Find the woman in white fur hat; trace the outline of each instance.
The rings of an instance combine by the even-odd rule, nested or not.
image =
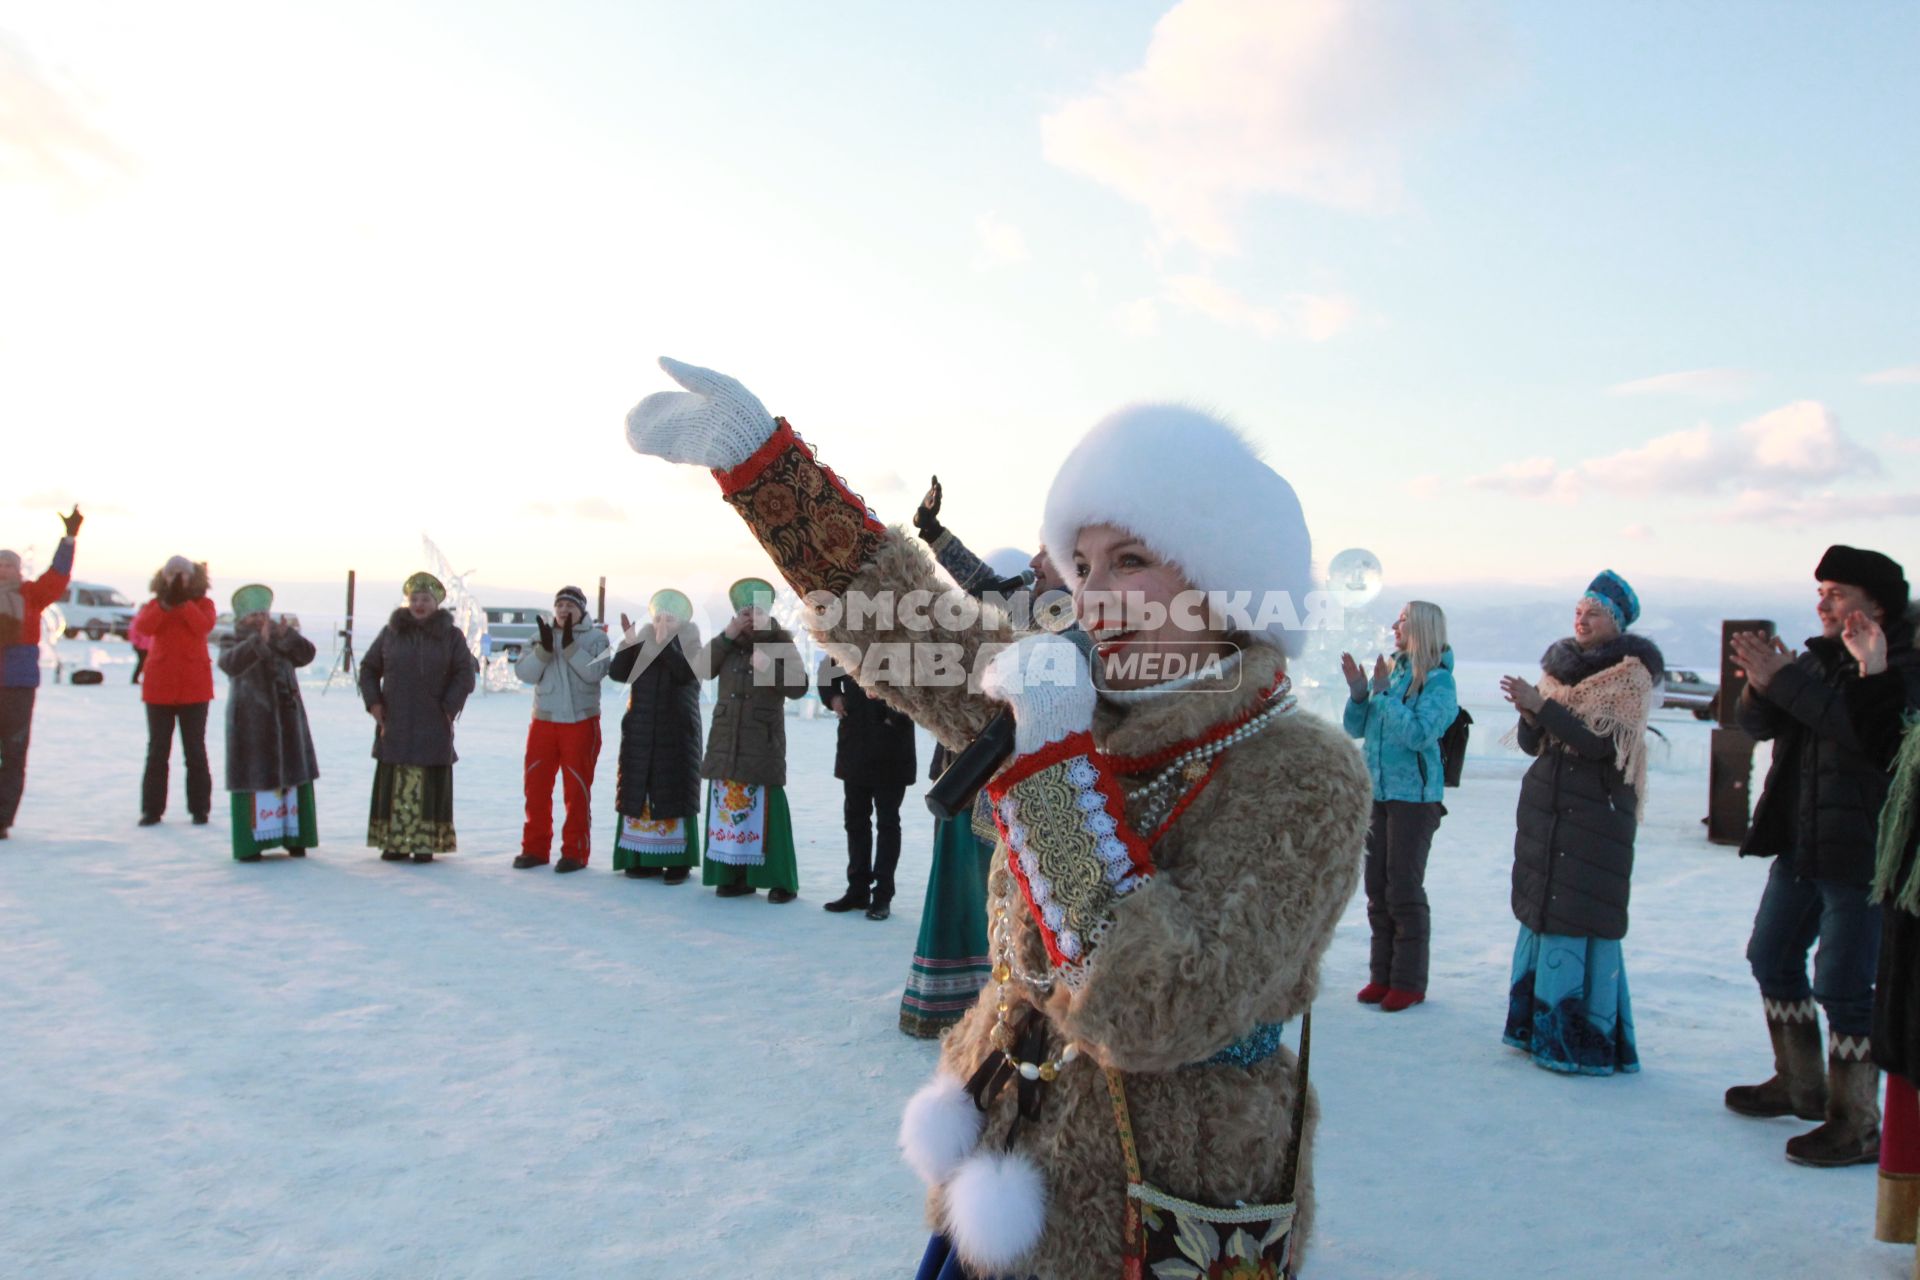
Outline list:
[[[1015,642],[993,614],[961,627],[964,603],[937,598],[927,611],[844,609],[850,595],[946,593],[925,550],[902,530],[885,528],[793,432],[733,378],[663,359],[662,367],[688,390],[651,395],[628,416],[628,441],[641,453],[713,468],[723,491],[811,607],[814,633],[868,687],[958,749],[1007,705],[1016,717],[1015,756],[989,787],[1001,835],[990,883],[995,979],[942,1045],[940,1070],[907,1106],[902,1151],[929,1184],[928,1215],[935,1230],[920,1275],[1088,1280],[1242,1260],[1248,1275],[1291,1273],[1311,1227],[1310,1104],[1280,1030],[1309,1007],[1335,923],[1355,888],[1372,790],[1361,757],[1334,726],[1292,711],[1285,655],[1311,573],[1308,535],[1293,490],[1227,425],[1193,410],[1155,405],[1122,410],[1088,432],[1060,469],[1046,503],[1045,550],[1073,589],[1079,622],[1095,639],[1099,676],[1070,640],[1045,632]],[[948,661],[899,661],[933,645]],[[1167,653],[1193,669],[1168,680]]]

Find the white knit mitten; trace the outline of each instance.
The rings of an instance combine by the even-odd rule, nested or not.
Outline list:
[[[761,402],[735,378],[661,356],[659,366],[686,390],[682,392],[658,392],[646,397],[626,415],[626,434],[633,450],[674,462],[730,471],[745,462],[775,433],[776,424]]]
[[[1091,728],[1098,698],[1087,658],[1078,646],[1061,635],[1041,631],[1017,642],[993,657],[982,678],[982,690],[988,698],[1010,705],[1016,720],[1016,753],[1026,755]]]

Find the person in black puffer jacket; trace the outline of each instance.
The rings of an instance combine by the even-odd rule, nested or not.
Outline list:
[[[1920,698],[1920,663],[1907,613],[1909,590],[1900,565],[1876,552],[1834,545],[1816,568],[1822,629],[1796,657],[1772,636],[1736,635],[1732,645],[1749,683],[1738,704],[1739,725],[1758,740],[1774,742],[1771,767],[1741,854],[1774,858],[1746,953],[1761,992],[1775,1057],[1775,1075],[1759,1085],[1731,1087],[1725,1105],[1743,1115],[1770,1117],[1792,1114],[1824,1123],[1785,1144],[1790,1161],[1823,1167],[1877,1160],[1880,1120],[1871,1032],[1881,916],[1869,903],[1879,812],[1889,789],[1884,765],[1865,748],[1847,710],[1847,695],[1860,673],[1840,634],[1849,613],[1860,612],[1886,628],[1889,668]],[[1823,1064],[1816,1005],[1827,1014],[1829,1033]],[[1813,983],[1806,962],[1817,939]]]
[[[1629,890],[1636,834],[1646,789],[1646,728],[1666,667],[1653,642],[1626,632],[1641,610],[1636,594],[1610,569],[1595,579],[1575,610],[1574,635],[1553,645],[1542,658],[1543,680],[1538,688],[1515,676],[1502,679],[1503,691],[1522,716],[1515,735],[1523,751],[1536,758],[1523,780],[1517,814],[1511,904],[1519,925],[1504,1040],[1549,1070],[1592,1076],[1640,1070],[1620,941],[1627,933]]]
[[[614,867],[633,879],[660,877],[665,884],[683,884],[700,858],[699,801],[702,757],[701,676],[691,663],[705,655],[697,627],[668,610],[656,606],[650,619],[637,629],[622,618],[624,637],[611,662],[610,679],[630,686],[629,707],[622,719],[616,800],[620,826],[615,840]]]

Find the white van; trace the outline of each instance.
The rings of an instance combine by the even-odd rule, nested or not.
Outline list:
[[[97,641],[110,634],[126,638],[137,610],[133,602],[112,587],[104,584],[73,581],[59,602],[65,619],[64,637],[71,638],[84,631],[89,639]]]

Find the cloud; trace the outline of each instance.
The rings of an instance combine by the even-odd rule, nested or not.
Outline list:
[[[1883,434],[1880,440],[1881,447],[1887,451],[1902,454],[1920,454],[1920,437],[1889,432]]]
[[[1879,520],[1920,517],[1920,492],[1867,494],[1841,493],[1829,490],[1811,494],[1796,494],[1773,490],[1746,489],[1731,504],[1714,515],[1717,522],[1727,524],[1761,523],[1788,526],[1830,526],[1840,520]]]
[[[1401,194],[1399,143],[1414,130],[1445,117],[1497,76],[1506,61],[1503,35],[1480,7],[1379,4],[1369,0],[1181,0],[1157,22],[1141,65],[1064,104],[1041,120],[1043,151],[1050,163],[1113,189],[1146,209],[1160,235],[1214,253],[1232,253],[1239,243],[1235,224],[1243,205],[1258,197],[1278,195],[1357,212],[1378,213],[1395,207]]]
[[[1920,383],[1920,365],[1910,365],[1889,368],[1863,376],[1862,381],[1867,384],[1889,385]]]
[[[1741,487],[1767,491],[1793,489],[1879,471],[1878,457],[1848,437],[1830,410],[1817,401],[1798,401],[1768,412],[1725,432],[1707,423],[1665,435],[1642,445],[1559,469],[1545,459],[1531,459],[1520,482],[1541,491],[1562,487],[1592,488],[1627,495],[1658,493],[1713,493]]]
[[[44,69],[20,43],[5,32],[0,32],[0,179],[17,178],[56,186],[85,189],[101,179],[129,173],[133,166],[121,146],[90,121],[78,93]]]
[[[1636,523],[1625,526],[1621,531],[1621,536],[1631,541],[1652,541],[1655,536],[1653,529],[1644,523]]]
[[[1162,280],[1165,300],[1176,308],[1210,318],[1228,327],[1249,329],[1266,339],[1289,338],[1319,343],[1340,335],[1352,326],[1360,312],[1354,301],[1339,295],[1318,295],[1298,292],[1285,295],[1275,307],[1257,304],[1209,276],[1194,274],[1175,274]]]
[[[1428,474],[1414,477],[1401,485],[1402,491],[1408,496],[1417,500],[1427,500],[1439,497],[1443,489],[1443,482],[1439,476]]]
[[[1750,371],[1728,368],[1707,368],[1665,374],[1617,384],[1608,389],[1608,394],[1615,396],[1673,395],[1712,400],[1736,399],[1747,394],[1759,383],[1759,377]]]
[[[1577,473],[1562,469],[1551,457],[1534,457],[1506,464],[1492,472],[1468,478],[1466,483],[1471,488],[1535,499],[1569,502],[1578,498],[1579,492]]]
[[[972,263],[974,271],[985,271],[997,267],[1017,264],[1027,261],[1030,255],[1023,233],[1016,227],[1003,221],[994,212],[985,212],[976,217],[974,224],[977,246]]]

